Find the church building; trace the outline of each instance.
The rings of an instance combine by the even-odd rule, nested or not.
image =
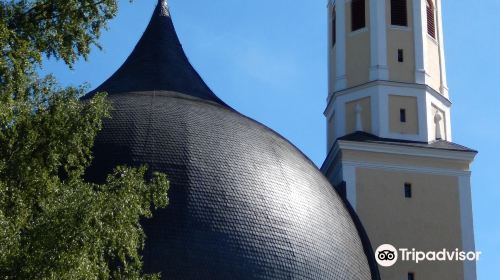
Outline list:
[[[163,172],[169,176],[170,186],[168,207],[154,211],[153,217],[142,222],[147,239],[142,253],[145,273],[161,273],[162,279],[303,279],[318,280],[475,279],[475,264],[470,262],[422,263],[417,265],[401,262],[389,268],[377,265],[375,250],[382,244],[426,250],[448,249],[474,250],[470,187],[470,166],[477,152],[452,142],[449,98],[446,80],[440,0],[330,0],[328,6],[328,39],[329,91],[325,113],[328,133],[327,156],[321,170],[290,142],[271,129],[237,111],[218,97],[207,85],[189,62],[176,33],[167,0],[158,0],[150,21],[141,38],[123,65],[103,83],[83,98],[87,100],[99,92],[107,92],[113,109],[97,137],[93,151],[94,159],[85,176],[92,181],[101,183],[116,165],[138,166],[147,165],[150,172]]]

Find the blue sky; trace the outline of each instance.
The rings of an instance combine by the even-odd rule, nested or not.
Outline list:
[[[318,165],[322,164],[326,151],[325,121],[322,114],[326,104],[327,85],[326,62],[326,0],[299,1],[295,0],[216,0],[210,1],[188,0],[170,0],[171,11],[178,34],[189,59],[207,83],[218,96],[239,111],[263,123],[277,131],[294,143]],[[500,92],[498,84],[500,80],[500,0],[445,0],[443,4],[444,32],[450,97],[453,103],[452,120],[454,142],[479,150],[479,154],[473,166],[473,206],[477,250],[484,252],[478,264],[478,279],[495,279],[500,261]],[[93,89],[113,73],[127,57],[145,29],[155,4],[155,0],[137,1],[120,0],[120,9],[118,17],[112,21],[100,40],[104,51],[94,50],[87,62],[79,61],[73,71],[56,61],[46,61],[43,72],[54,73],[63,85],[79,85],[87,81]]]

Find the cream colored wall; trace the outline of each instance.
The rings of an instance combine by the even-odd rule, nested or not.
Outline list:
[[[360,99],[356,100],[346,103],[345,113],[346,113],[345,119],[346,123],[346,134],[349,134],[355,132],[356,126],[356,107],[358,103],[362,108],[362,112],[361,113],[363,130],[370,133],[372,132],[371,119],[371,99],[372,98],[368,97]]]
[[[418,112],[418,108],[417,97],[390,95],[389,97],[389,128],[391,132],[405,134],[419,134]],[[400,121],[400,109],[406,109],[406,122],[404,123]]]
[[[391,27],[391,12],[390,0],[386,0],[386,14],[387,36],[387,61],[389,69],[389,79],[392,81],[415,83],[415,54],[414,39],[413,16],[412,7],[413,9],[413,0],[407,0],[408,27]],[[398,62],[398,49],[404,49],[404,62]]]
[[[389,79],[392,81],[412,83],[415,83],[415,53],[413,39],[413,31],[398,30],[390,29],[387,33],[388,42],[387,47],[387,52],[389,72]],[[398,62],[398,49],[403,49],[404,57],[404,62]]]
[[[429,86],[430,86],[436,91],[440,92],[441,79],[440,74],[440,64],[439,49],[437,41],[431,37],[427,35],[427,42],[426,46],[427,50],[427,55],[425,60],[427,73],[431,78]],[[427,32],[426,28],[424,32]]]
[[[370,55],[370,30],[369,26],[370,20],[370,14],[369,9],[370,1],[365,1],[365,18],[366,28],[352,32],[351,31],[351,7],[350,1],[346,3],[346,58],[346,68],[347,86],[351,87],[365,83],[369,81]]]
[[[374,251],[381,244],[391,244],[398,248],[414,248],[424,251],[448,249],[451,251],[462,248],[461,235],[458,178],[450,176],[445,176],[385,171],[381,170],[358,168],[356,172],[357,192],[357,211],[370,238]],[[417,279],[433,280],[454,279],[464,279],[463,272],[463,264],[459,262],[423,262],[418,264],[398,261],[393,267],[386,268],[380,267],[381,279],[407,279],[407,272],[414,272]],[[404,197],[404,183],[412,183],[413,198]]]

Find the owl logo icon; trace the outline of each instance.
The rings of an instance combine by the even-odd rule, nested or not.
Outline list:
[[[378,264],[384,267],[388,267],[392,266],[397,262],[398,258],[398,253],[397,249],[393,246],[389,244],[385,244],[378,247],[375,253],[375,257]]]

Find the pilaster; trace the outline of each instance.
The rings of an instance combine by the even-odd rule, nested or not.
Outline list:
[[[470,174],[466,175],[459,176],[459,185],[460,205],[461,227],[461,231],[463,247],[462,250],[468,252],[475,251],[475,247],[473,225],[472,202],[471,197],[471,193]],[[476,262],[472,261],[464,261],[464,280],[475,280],[477,276],[476,273]]]
[[[371,28],[370,37],[371,61],[370,74],[369,81],[378,80],[389,80],[389,74],[387,62],[387,44],[386,9],[386,0],[374,0],[370,2],[370,30]]]
[[[425,61],[426,53],[427,33],[425,29],[427,25],[426,8],[426,0],[413,0],[414,35],[415,47],[415,79],[416,83],[421,84],[426,84],[427,81]]]
[[[336,64],[335,91],[339,91],[345,89],[347,85],[346,72],[346,17],[346,0],[337,0],[335,5],[336,9],[336,32],[337,36],[336,45]]]
[[[441,82],[440,91],[445,97],[449,98],[448,90],[446,70],[445,56],[444,49],[444,39],[443,32],[442,17],[441,0],[436,0],[436,17],[437,33],[439,45],[440,65],[440,74]]]

